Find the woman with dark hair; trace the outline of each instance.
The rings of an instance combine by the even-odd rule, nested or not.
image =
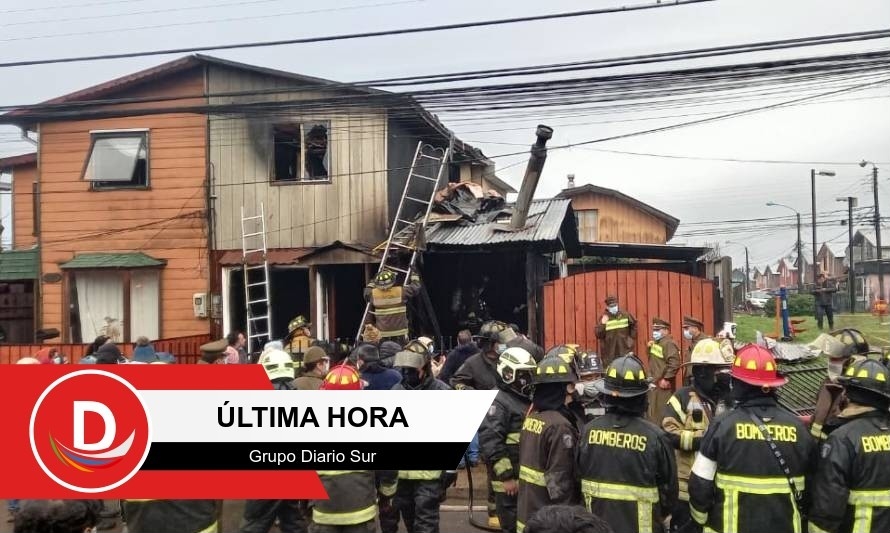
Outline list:
[[[102,505],[101,500],[23,500],[19,511],[15,517],[13,533],[86,533],[91,531],[97,526]]]
[[[101,335],[96,337],[94,341],[90,344],[89,344],[86,352],[84,356],[92,355],[96,353],[100,347],[107,343],[109,337]]]

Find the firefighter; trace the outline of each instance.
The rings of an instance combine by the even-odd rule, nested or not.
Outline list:
[[[403,519],[408,533],[439,533],[439,507],[445,497],[446,489],[456,481],[456,471],[408,471],[400,470],[398,474],[398,487],[391,508],[381,509],[380,520],[382,533],[394,533],[398,532],[399,518]],[[393,390],[450,390],[450,387],[432,376],[431,358],[427,350],[420,351],[402,350],[395,355],[394,367],[402,374],[402,381],[393,387]]]
[[[809,529],[810,533],[839,532],[852,532],[873,533],[890,531],[890,413],[890,373],[886,367],[874,360],[861,360],[850,365],[839,380],[845,387],[849,403],[839,415],[840,425],[821,446],[821,457],[813,478]]]
[[[602,393],[606,408],[606,414],[588,423],[582,431],[578,451],[578,475],[581,481],[581,493],[588,510],[606,521],[616,533],[659,533],[664,531],[663,522],[676,504],[678,488],[673,450],[659,427],[644,418],[647,411],[649,379],[640,360],[633,355],[625,355],[615,359],[605,372],[605,377],[593,385]]]
[[[826,334],[822,334],[809,346],[820,351],[828,357],[827,376],[821,386],[816,399],[815,409],[810,429],[811,435],[823,442],[833,430],[846,401],[843,387],[838,380],[853,362],[864,360],[869,350],[869,346],[858,330],[850,329],[845,329]]]
[[[683,321],[683,337],[687,344],[686,355],[685,360],[690,360],[692,352],[695,346],[699,341],[708,337],[704,333],[704,325],[700,320],[690,316],[684,316]]]
[[[543,358],[545,354],[543,348],[535,343],[525,335],[520,332],[517,325],[513,324],[509,324],[508,326],[514,337],[506,341],[506,347],[508,348],[517,347],[525,349],[533,358],[536,362]]]
[[[376,519],[379,507],[388,507],[396,491],[398,482],[398,472],[394,470],[349,470],[345,471],[322,470],[317,471],[329,499],[310,501],[311,515],[310,533],[376,533]],[[321,390],[363,390],[363,383],[356,369],[346,364],[334,367],[325,378]]]
[[[607,367],[616,357],[627,354],[633,350],[636,339],[637,329],[636,319],[630,313],[619,308],[619,302],[617,296],[608,296],[605,300],[606,308],[596,329],[596,336],[600,341],[600,355],[602,364]]]
[[[660,318],[654,318],[652,325],[652,339],[648,344],[649,368],[650,375],[655,387],[649,394],[649,403],[648,418],[652,422],[660,425],[664,407],[675,389],[675,378],[681,364],[679,347],[670,334],[670,322]]]
[[[677,472],[679,484],[679,500],[671,515],[671,530],[676,532],[687,526],[692,520],[689,509],[688,481],[696,453],[699,449],[701,440],[711,421],[728,409],[731,404],[730,391],[730,370],[731,362],[727,362],[717,341],[708,338],[697,344],[689,361],[685,364],[691,365],[691,383],[675,392],[662,408],[663,412],[662,427],[667,433],[669,440],[676,451]]]
[[[293,357],[295,362],[301,363],[303,360],[303,356],[315,340],[311,337],[311,333],[310,329],[312,325],[303,315],[299,315],[290,321],[288,328],[288,333],[284,340],[285,346],[285,351],[289,352]]]
[[[497,321],[489,321],[482,325],[475,339],[480,352],[469,357],[465,362],[455,373],[451,380],[451,386],[456,390],[493,390],[498,388],[498,379],[497,366],[499,354],[506,349],[506,343],[512,332],[505,323]]]
[[[126,530],[130,533],[219,533],[219,517],[222,504],[222,500],[200,500],[190,499],[186,500],[135,499],[131,500],[123,500],[123,511],[126,518]]]
[[[524,418],[531,404],[532,375],[536,367],[533,357],[525,349],[514,347],[506,350],[500,355],[497,368],[500,381],[498,393],[479,429],[479,441],[481,453],[491,465],[493,476],[491,483],[495,494],[496,510],[501,531],[505,533],[516,533],[516,511],[518,487],[519,459],[519,437]]]
[[[240,533],[268,533],[276,522],[281,533],[303,533],[307,531],[300,500],[247,500],[244,509]],[[268,349],[261,354],[258,363],[262,365],[275,390],[295,390],[291,384],[295,374],[295,364],[290,354],[278,349]]]
[[[420,278],[415,275],[411,276],[410,283],[404,286],[395,286],[396,280],[396,275],[392,270],[384,269],[377,274],[373,281],[369,283],[364,292],[365,299],[371,306],[371,314],[375,317],[374,324],[379,331],[379,337],[381,341],[390,339],[403,344],[408,337],[407,301],[420,293]]]
[[[580,380],[573,367],[557,356],[547,355],[537,365],[533,378],[534,390],[531,410],[524,422],[520,433],[519,482],[517,509],[517,532],[522,533],[525,522],[541,508],[548,505],[580,503],[580,493],[575,475],[575,455],[579,432],[575,416],[566,406],[572,402],[575,384]]]
[[[776,362],[770,351],[760,345],[749,345],[739,350],[731,369],[733,398],[736,402],[736,407],[712,421],[702,440],[688,483],[691,514],[695,522],[714,531],[728,533],[761,533],[765,531],[802,532],[802,501],[816,446],[805,426],[795,415],[778,406],[775,390],[789,381],[777,372]]]

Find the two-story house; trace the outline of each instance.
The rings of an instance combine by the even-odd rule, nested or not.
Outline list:
[[[861,310],[870,310],[878,299],[890,300],[890,247],[887,242],[890,238],[890,227],[882,227],[881,260],[877,259],[877,237],[873,227],[858,229],[854,234],[852,244],[847,257],[848,263],[852,263],[855,277],[855,291],[857,306]],[[883,278],[884,295],[881,294],[882,283],[880,278]]]
[[[846,274],[846,268],[845,264],[847,251],[847,242],[824,242],[817,253],[817,260],[820,273],[824,273],[831,278],[843,278]]]
[[[458,140],[438,120],[406,96],[194,54],[1,116],[0,122],[17,125],[39,139],[34,172],[15,177],[16,189],[31,192],[14,196],[15,210],[26,218],[27,205],[34,205],[32,240],[16,246],[37,245],[39,260],[35,292],[41,294],[35,326],[60,328],[63,342],[88,342],[103,332],[123,342],[143,335],[153,339],[212,333],[245,328],[241,216],[257,215],[262,204],[271,276],[272,336],[281,337],[289,320],[299,313],[311,317],[319,338],[351,335],[362,312],[361,291],[380,259],[370,251],[385,239],[419,140],[453,150],[443,181],[471,180],[505,195],[513,189],[494,175],[494,164],[478,150]],[[256,264],[256,255],[247,258],[247,265]]]

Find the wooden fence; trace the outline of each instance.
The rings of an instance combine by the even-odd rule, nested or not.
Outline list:
[[[610,270],[584,273],[549,282],[543,286],[544,309],[543,313],[545,348],[565,343],[576,343],[589,350],[599,350],[599,343],[595,336],[595,329],[605,310],[604,299],[610,295],[618,296],[620,308],[631,313],[638,321],[636,352],[647,363],[647,343],[651,336],[651,321],[655,316],[669,321],[672,326],[671,334],[681,347],[681,353],[685,352],[686,344],[682,337],[682,317],[688,315],[701,319],[705,326],[705,334],[714,334],[714,286],[711,281],[683,274],[650,270]]]
[[[56,348],[72,363],[78,363],[83,358],[88,347],[88,344],[61,344],[45,343],[43,344],[0,344],[0,364],[15,364],[20,358],[32,356],[42,349],[50,347]],[[176,356],[178,364],[196,363],[201,355],[200,346],[210,341],[209,334],[198,335],[157,340],[151,343],[157,352],[168,352]],[[129,358],[132,354],[134,345],[130,343],[118,345],[123,354]]]

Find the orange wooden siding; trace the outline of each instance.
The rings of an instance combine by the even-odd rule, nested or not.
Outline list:
[[[657,218],[622,200],[608,196],[590,193],[576,195],[572,197],[572,204],[573,210],[578,211],[597,209],[597,242],[643,243],[648,244],[666,244],[667,229],[665,223]]]
[[[45,344],[23,345],[24,344],[0,345],[0,364],[14,364],[21,358],[34,356],[39,350],[50,347],[58,349],[72,364],[78,363],[84,356],[88,347],[88,344],[59,344],[47,343]],[[198,335],[192,336],[158,340],[153,342],[154,349],[158,352],[165,352],[175,354],[178,363],[196,363],[201,356],[200,346],[210,341],[210,335]],[[132,357],[134,345],[129,343],[117,345],[126,357]]]
[[[37,173],[37,164],[33,164],[17,166],[13,170],[13,249],[29,249],[37,242],[34,235],[33,200],[33,186]]]
[[[142,252],[155,258],[167,260],[161,279],[160,337],[174,337],[201,334],[209,331],[209,321],[195,318],[192,307],[192,294],[209,291],[205,187],[206,171],[207,117],[199,114],[170,113],[132,117],[49,123],[40,124],[41,253],[42,274],[60,272],[59,264],[71,260],[76,253],[99,252]],[[91,191],[89,183],[81,178],[90,145],[90,131],[147,128],[149,132],[149,190],[123,190]],[[204,84],[202,71],[197,69],[167,78],[147,88],[118,93],[115,97],[202,95]],[[62,283],[44,284],[42,288],[43,300],[42,328],[63,328]],[[190,105],[202,103],[204,99],[194,98],[162,104]],[[192,214],[190,218],[169,220],[174,217]]]
[[[715,333],[714,318],[713,282],[683,274],[651,270],[612,270],[583,273],[546,283],[543,288],[544,348],[566,343],[578,344],[589,350],[599,351],[599,343],[595,336],[595,329],[605,309],[604,299],[610,295],[617,295],[620,307],[634,315],[638,322],[636,352],[647,363],[647,343],[650,339],[652,318],[658,317],[668,320],[672,326],[672,335],[680,346],[685,358],[686,341],[682,339],[682,317],[689,315],[703,320],[706,335]]]

